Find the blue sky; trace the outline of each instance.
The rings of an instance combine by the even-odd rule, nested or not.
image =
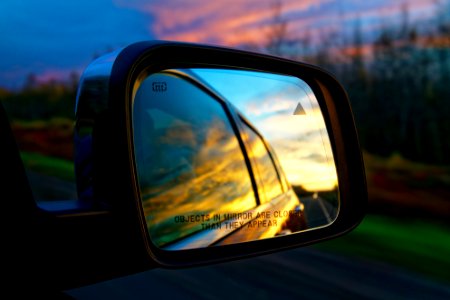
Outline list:
[[[28,74],[33,73],[42,81],[53,79],[64,80],[73,70],[80,74],[95,56],[137,41],[153,39],[160,39],[207,43],[237,47],[243,43],[264,43],[268,25],[273,19],[273,0],[219,0],[215,1],[159,0],[150,1],[134,0],[95,1],[91,0],[64,1],[50,0],[1,0],[0,5],[0,35],[2,40],[0,50],[0,87],[15,89],[20,88]],[[430,18],[434,12],[433,0],[300,0],[283,0],[282,5],[282,15],[289,23],[288,31],[290,35],[299,37],[306,32],[317,37],[339,29],[339,34],[350,32],[355,20],[362,20],[363,30],[367,35],[373,34],[384,24],[399,23],[402,2],[409,7],[411,21],[419,22]]]
[[[76,1],[37,1],[1,0],[0,5],[0,35],[2,39],[2,45],[0,49],[0,86],[14,87],[21,86],[24,76],[32,72],[44,78],[63,76],[72,71],[81,72],[94,56],[136,41],[155,38],[147,28],[151,16],[142,14],[134,10],[118,6],[109,1],[80,0]]]

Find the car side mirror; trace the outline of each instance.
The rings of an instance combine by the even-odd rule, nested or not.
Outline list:
[[[275,57],[224,48],[171,42],[141,42],[95,60],[86,70],[81,79],[77,100],[76,149],[76,168],[80,199],[92,207],[106,209],[117,216],[117,220],[135,236],[132,245],[162,266],[176,267],[232,259],[310,244],[341,235],[353,229],[362,220],[367,200],[364,169],[351,109],[345,91],[333,76],[316,67]]]

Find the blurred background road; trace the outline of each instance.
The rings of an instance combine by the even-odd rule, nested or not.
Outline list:
[[[78,299],[147,299],[151,298],[168,299],[448,299],[450,295],[450,287],[444,283],[431,280],[415,272],[409,272],[389,264],[334,254],[309,247],[235,262],[230,262],[211,266],[182,270],[154,270],[106,282],[93,286],[69,291],[68,294]]]

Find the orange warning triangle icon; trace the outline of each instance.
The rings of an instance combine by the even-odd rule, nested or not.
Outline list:
[[[300,102],[299,102],[294,112],[294,115],[306,115],[306,113],[302,106]]]

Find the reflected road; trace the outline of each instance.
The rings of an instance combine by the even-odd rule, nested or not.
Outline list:
[[[300,197],[302,203],[303,203],[307,221],[308,228],[314,228],[332,223],[335,219],[330,216],[335,214],[331,213],[332,209],[333,211],[333,207],[320,197],[307,196],[309,197]]]

